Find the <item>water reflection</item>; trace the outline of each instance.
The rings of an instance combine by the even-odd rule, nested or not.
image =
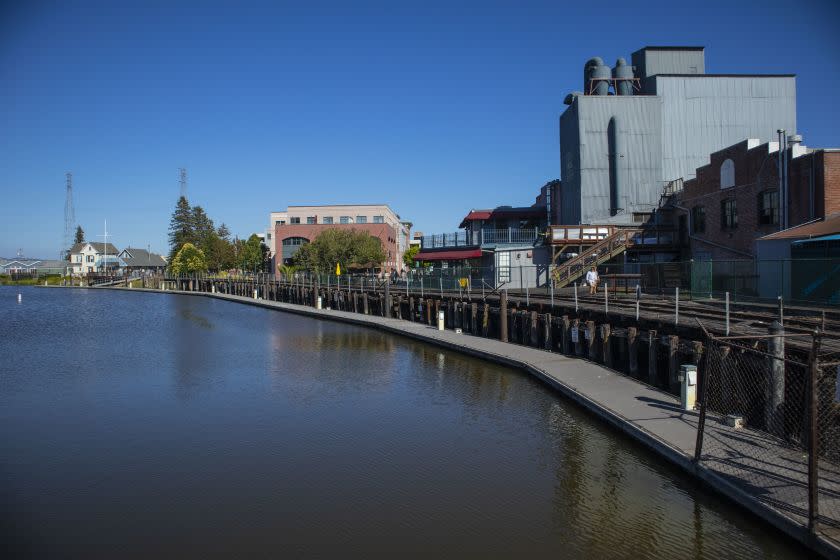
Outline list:
[[[733,509],[697,491],[692,484],[654,457],[576,409],[527,374],[380,332],[203,298],[97,291],[32,290],[18,312],[13,298],[0,298],[0,309],[11,321],[0,325],[0,353],[13,359],[0,365],[0,447],[1,537],[22,552],[15,557],[121,558],[174,557],[469,557],[708,558],[795,557],[803,553]],[[8,366],[35,355],[28,368]]]

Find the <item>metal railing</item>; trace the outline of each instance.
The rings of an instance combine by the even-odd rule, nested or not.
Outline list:
[[[490,244],[494,245],[507,244],[535,244],[540,238],[540,228],[506,228],[496,229],[486,228],[475,231],[462,231],[450,233],[426,235],[421,238],[421,249],[464,247],[472,247]]]

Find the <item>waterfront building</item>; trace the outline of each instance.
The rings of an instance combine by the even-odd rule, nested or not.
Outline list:
[[[474,284],[482,281],[495,287],[502,285],[513,289],[527,286],[532,287],[545,284],[548,280],[550,256],[542,241],[548,219],[545,205],[539,205],[539,198],[538,203],[529,207],[518,207],[502,206],[492,209],[472,209],[459,224],[462,231],[442,234],[424,235],[421,239],[421,251],[414,257],[415,261],[428,263],[440,269],[467,269]]]
[[[25,275],[36,276],[40,274],[65,274],[67,266],[67,262],[62,260],[54,260],[27,258],[19,256],[14,259],[8,259],[0,258],[0,274]]]
[[[560,117],[560,158],[562,183],[552,187],[551,213],[554,224],[633,224],[635,215],[652,213],[657,207],[664,188],[674,181],[694,178],[696,168],[705,164],[709,154],[747,138],[755,138],[762,142],[773,141],[779,128],[796,134],[796,92],[794,75],[706,74],[704,47],[663,47],[649,46],[632,53],[631,66],[621,57],[612,69],[599,58],[592,58],[584,65],[584,91],[570,93],[565,100],[567,108]]]
[[[271,212],[269,227],[265,233],[265,242],[270,251],[273,269],[282,264],[288,264],[301,245],[311,242],[325,229],[352,229],[364,231],[375,237],[379,238],[386,255],[386,261],[383,266],[385,272],[400,272],[404,271],[403,255],[408,248],[412,224],[404,220],[386,204],[373,205],[335,205],[289,206],[285,211]]]
[[[120,260],[118,256],[119,251],[112,243],[90,242],[82,242],[74,245],[70,252],[70,262],[68,266],[71,274],[79,276],[83,275],[99,273],[114,273],[120,268]]]
[[[148,250],[139,248],[125,248],[120,252],[118,256],[121,262],[121,267],[128,273],[138,272],[141,273],[151,272],[158,273],[163,272],[167,265],[166,261],[161,255],[149,252]]]

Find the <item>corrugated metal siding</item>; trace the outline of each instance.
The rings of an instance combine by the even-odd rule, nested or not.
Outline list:
[[[576,99],[560,117],[560,155],[562,188],[561,201],[561,224],[575,224],[580,223],[581,209],[581,177],[579,172],[581,151],[585,148],[581,145],[580,129],[578,117],[578,102]]]
[[[655,77],[656,92],[663,99],[662,110],[663,181],[694,177],[697,168],[708,163],[709,154],[749,138],[756,138],[763,142],[775,140],[777,129],[784,128],[790,135],[796,132],[796,104],[795,77]]]
[[[619,158],[624,182],[618,206],[625,211],[615,218],[621,222],[632,222],[632,211],[642,208],[649,210],[649,206],[658,202],[661,187],[661,99],[653,96],[585,96],[578,99],[581,146],[579,171],[580,175],[579,185],[580,223],[592,223],[614,221],[610,214],[610,151],[608,130],[610,119],[616,117],[623,140],[625,154]]]
[[[642,49],[632,54],[632,63],[636,68],[636,77],[643,78],[659,74],[705,74],[704,50],[680,50],[670,49],[666,50]]]

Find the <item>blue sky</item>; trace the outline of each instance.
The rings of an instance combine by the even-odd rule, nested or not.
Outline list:
[[[540,186],[559,175],[558,120],[566,93],[581,89],[582,65],[589,56],[601,56],[609,63],[645,45],[706,45],[706,70],[711,73],[797,73],[798,128],[808,146],[840,146],[837,112],[840,2],[813,0],[795,2],[531,2],[457,1],[304,2],[70,1],[0,1],[0,200],[0,256],[13,256],[20,247],[26,255],[55,259],[62,243],[64,215],[64,173],[73,171],[76,219],[95,241],[106,220],[115,245],[145,246],[165,253],[168,221],[178,195],[178,168],[189,169],[189,199],[241,237],[266,228],[269,212],[292,204],[387,203],[424,233],[454,231],[469,208],[531,204]]]

